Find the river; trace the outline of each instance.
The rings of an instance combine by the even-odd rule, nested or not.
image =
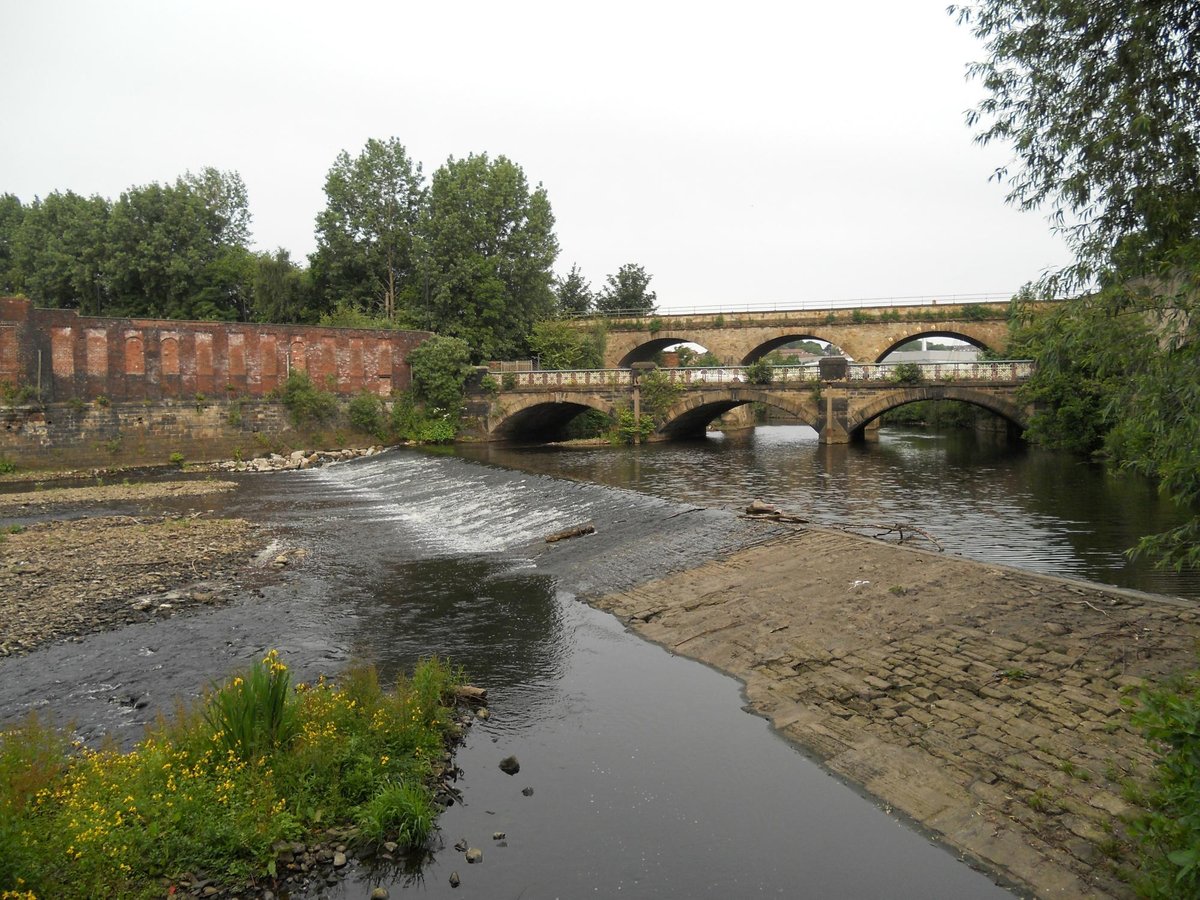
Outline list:
[[[975,559],[1168,595],[1200,599],[1200,572],[1179,573],[1157,570],[1147,560],[1130,560],[1125,553],[1142,535],[1166,530],[1182,522],[1185,514],[1158,494],[1152,481],[1130,473],[1115,474],[1099,464],[962,429],[939,431],[885,426],[878,442],[821,446],[813,429],[803,426],[767,426],[730,437],[715,432],[700,442],[650,444],[635,448],[514,448],[490,445],[463,448],[464,456],[504,466],[628,488],[685,503],[738,508],[757,496],[791,512],[823,523],[910,522],[931,533],[948,551]]]
[[[154,714],[272,646],[279,648],[301,679],[338,671],[350,659],[370,660],[391,675],[427,654],[447,655],[490,691],[491,718],[474,726],[458,755],[463,799],[440,818],[441,840],[419,871],[370,870],[358,865],[320,896],[359,898],[375,883],[432,897],[636,897],[988,898],[1012,895],[892,814],[830,776],[743,708],[737,682],[637,638],[575,598],[681,569],[770,534],[771,526],[745,522],[728,510],[758,496],[821,520],[912,520],[936,535],[954,552],[1107,581],[1197,596],[1194,581],[1139,581],[1119,555],[1140,529],[1169,521],[1149,487],[1109,478],[1052,455],[1002,449],[967,437],[885,430],[879,445],[822,448],[805,429],[772,426],[736,441],[717,437],[698,444],[576,450],[463,449],[455,456],[401,450],[348,464],[268,476],[238,476],[240,491],[186,503],[267,522],[286,540],[311,547],[310,560],[256,597],[166,622],[132,626],[0,662],[0,711],[7,720],[41,707],[77,721],[89,741],[108,733],[127,742]],[[547,546],[542,535],[587,520],[597,524],[594,536]],[[471,867],[451,846],[461,836],[484,851],[484,863]],[[511,753],[521,761],[518,775],[505,775],[496,764]]]

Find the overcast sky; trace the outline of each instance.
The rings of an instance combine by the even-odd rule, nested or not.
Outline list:
[[[429,175],[451,155],[507,155],[547,189],[557,221],[560,273],[576,262],[595,287],[627,261],[645,265],[662,308],[1009,292],[1069,257],[1040,214],[1011,210],[990,173],[1010,157],[1006,148],[978,148],[963,117],[981,93],[964,69],[983,49],[945,13],[946,0],[861,0],[855,3],[470,2],[370,3],[0,0],[5,52],[0,84],[0,190],[29,201],[58,189],[117,198],[123,189],[211,166],[240,173],[248,189],[257,249],[287,248],[299,260],[314,249],[313,221],[324,204],[323,181],[339,150],[357,154],[368,138],[398,138]]]

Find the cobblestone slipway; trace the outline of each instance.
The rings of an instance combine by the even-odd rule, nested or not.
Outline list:
[[[1151,773],[1154,753],[1130,724],[1126,700],[1143,683],[1195,665],[1200,609],[1193,603],[1052,578],[812,528],[593,603],[668,649],[713,665],[743,680],[750,703],[789,738],[822,760],[824,765],[936,834],[951,846],[1038,897],[1130,897],[1120,873],[1128,853],[1126,819],[1138,811],[1129,801]]]

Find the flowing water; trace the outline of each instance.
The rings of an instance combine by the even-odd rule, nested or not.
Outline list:
[[[400,451],[349,464],[269,476],[243,476],[237,495],[179,501],[270,523],[285,541],[310,546],[313,555],[280,583],[230,606],[56,645],[24,657],[0,660],[0,719],[11,720],[40,707],[75,721],[90,741],[107,733],[128,744],[153,714],[272,646],[280,649],[301,679],[336,672],[351,658],[371,660],[389,675],[432,653],[449,657],[489,690],[492,718],[473,727],[458,757],[463,798],[440,818],[442,843],[417,875],[358,867],[323,896],[362,897],[372,885],[445,897],[650,897],[975,898],[1012,896],[909,826],[827,774],[745,711],[737,682],[627,634],[615,620],[578,602],[576,595],[623,588],[769,536],[773,526],[739,520],[730,510],[757,495],[818,519],[910,520],[939,536],[953,552],[1196,597],[1195,582],[1163,580],[1125,565],[1119,551],[1140,533],[1172,520],[1147,485],[1112,479],[1060,457],[923,434],[886,431],[878,446],[820,447],[805,429],[759,429],[749,440],[578,451],[471,450],[480,461]],[[590,519],[598,528],[595,536],[546,546],[541,536]],[[484,864],[470,867],[451,846],[461,836],[484,851]],[[496,764],[511,753],[521,761],[518,775],[505,775]],[[447,878],[456,869],[463,885],[453,890]]]
[[[821,446],[813,429],[803,426],[768,426],[728,438],[718,433],[698,442],[653,444],[635,448],[510,448],[490,445],[463,449],[464,455],[501,465],[623,487],[688,503],[739,508],[757,496],[798,515],[829,523],[912,523],[931,533],[950,551],[976,559],[1158,593],[1200,599],[1200,573],[1160,572],[1144,560],[1130,561],[1125,552],[1144,534],[1166,530],[1182,522],[1185,514],[1158,494],[1152,482],[1128,473],[1113,474],[1100,465],[965,430],[882,429],[878,443]]]

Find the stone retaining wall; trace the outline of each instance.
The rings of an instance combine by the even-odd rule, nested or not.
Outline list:
[[[315,441],[312,429],[296,429],[284,404],[266,400],[184,401],[163,400],[154,402],[62,403],[38,407],[0,407],[0,460],[25,469],[68,469],[168,463],[176,452],[189,462],[239,457],[247,459],[275,450],[313,443],[328,446],[339,443],[338,432],[353,434],[347,423],[339,420],[324,426],[330,437]]]

